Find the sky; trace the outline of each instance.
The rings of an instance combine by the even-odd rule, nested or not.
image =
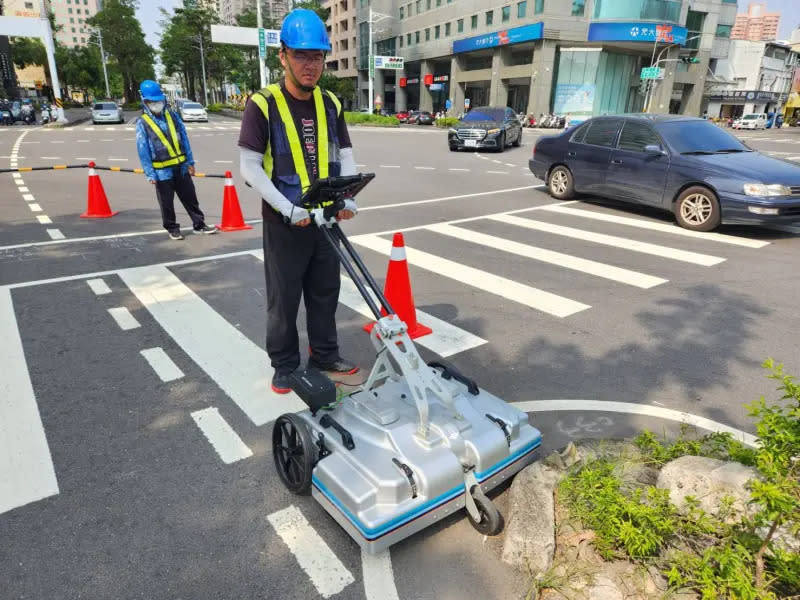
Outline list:
[[[140,0],[140,6],[137,12],[137,16],[142,25],[148,43],[158,49],[160,30],[158,23],[160,16],[159,6],[170,9],[181,4],[181,0]],[[800,0],[759,0],[767,3],[768,12],[782,12],[779,34],[779,39],[789,39],[792,30],[800,26]],[[749,0],[738,0],[739,13],[746,13]]]

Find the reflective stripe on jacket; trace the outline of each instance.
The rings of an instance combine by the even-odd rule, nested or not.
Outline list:
[[[155,169],[160,169],[180,165],[186,161],[186,156],[185,151],[182,147],[180,137],[177,132],[174,121],[169,110],[165,110],[165,117],[171,139],[171,143],[166,137],[164,133],[158,125],[149,114],[143,114],[141,118],[148,127],[145,128],[147,134],[155,155],[152,165]]]
[[[302,142],[284,94],[279,84],[272,84],[250,96],[252,100],[258,105],[268,123],[269,129],[269,139],[263,161],[264,170],[275,186],[291,202],[299,206],[301,195],[307,190],[311,183],[303,151]],[[341,111],[341,103],[331,91],[323,91],[317,86],[314,90],[312,96],[314,102],[317,127],[317,155],[319,178],[323,179],[332,176],[339,176],[341,169],[339,158],[339,143],[337,129],[337,121]],[[274,102],[281,120],[276,123],[269,120],[269,102]],[[323,93],[328,95],[333,106],[325,105]]]

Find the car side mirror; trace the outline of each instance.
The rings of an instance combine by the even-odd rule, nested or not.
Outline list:
[[[644,149],[644,153],[651,155],[665,155],[668,153],[659,145],[654,144],[650,145],[646,145]]]

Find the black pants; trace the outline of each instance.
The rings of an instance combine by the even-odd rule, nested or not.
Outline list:
[[[204,225],[204,215],[200,208],[192,178],[188,173],[182,174],[180,169],[174,169],[173,178],[161,181],[156,181],[156,188],[157,198],[161,210],[163,227],[170,232],[178,232],[180,227],[176,220],[174,205],[174,197],[176,193],[191,219],[195,230],[202,229]]]
[[[267,324],[266,347],[273,369],[279,374],[288,374],[300,366],[299,342],[296,321],[302,293],[305,304],[308,336],[312,353],[318,362],[329,363],[339,359],[339,354],[335,316],[340,288],[340,268],[338,255],[319,229],[313,224],[303,228],[285,224],[273,215],[265,215],[263,230],[264,263],[267,297]]]

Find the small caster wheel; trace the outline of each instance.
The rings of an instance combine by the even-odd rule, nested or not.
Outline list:
[[[274,425],[272,437],[272,447],[275,464],[279,477],[288,490],[299,495],[305,494],[310,490],[314,461],[314,446],[307,426],[300,417],[292,413],[279,416]]]
[[[480,517],[480,521],[476,522],[467,510],[467,514],[472,525],[479,533],[489,536],[494,536],[500,533],[503,526],[502,517],[498,510],[489,498],[485,495],[480,486],[472,486],[470,493],[477,507]]]

